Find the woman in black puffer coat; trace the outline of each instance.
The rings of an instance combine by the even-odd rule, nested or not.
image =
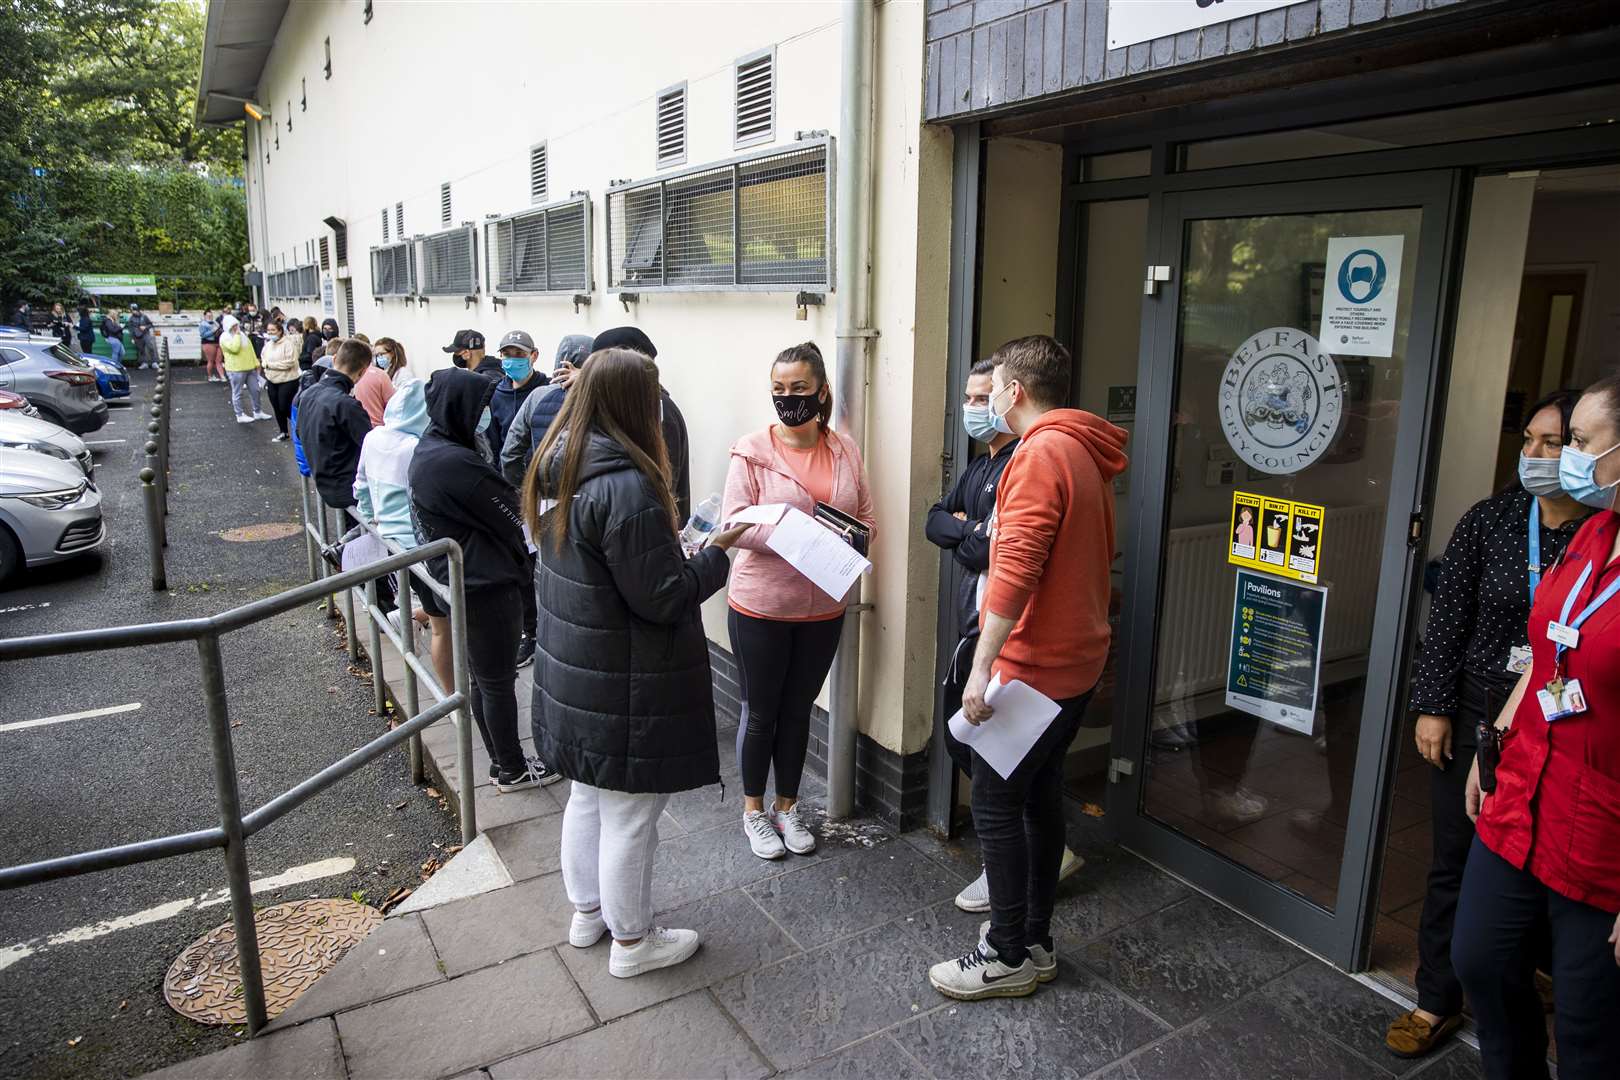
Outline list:
[[[745,526],[721,532],[688,561],[678,541],[668,459],[660,428],[658,371],[650,358],[629,349],[606,349],[590,357],[530,465],[524,484],[523,515],[538,547],[536,584],[539,619],[532,720],[538,755],[573,783],[562,826],[562,862],[566,889],[575,909],[569,943],[585,949],[611,930],[610,974],[625,978],[689,959],[699,944],[696,932],[652,927],[651,879],[658,818],[672,793],[714,784],[719,778],[710,666],[699,604],[724,586],[730,568],[725,553]]]

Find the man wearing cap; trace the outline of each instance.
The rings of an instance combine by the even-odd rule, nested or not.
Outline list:
[[[555,358],[553,371],[543,387],[527,396],[506,426],[503,446],[499,455],[499,466],[506,480],[521,489],[532,456],[561,405],[563,395],[578,369],[589,355],[593,339],[591,335],[569,334],[560,339]],[[540,425],[535,428],[535,419],[538,415]]]
[[[451,344],[442,350],[451,355],[452,362],[456,367],[474,371],[496,382],[501,376],[498,360],[487,357],[485,351],[485,338],[478,330],[464,329],[456,332]]]
[[[126,323],[136,356],[138,369],[158,368],[158,358],[152,322],[148,316],[143,313],[138,303],[130,303],[130,316]]]
[[[498,361],[502,375],[490,405],[492,420],[488,433],[491,446],[497,449],[502,447],[517,412],[532,393],[549,382],[548,376],[537,369],[538,354],[531,336],[523,330],[511,330],[504,335],[498,347]]]

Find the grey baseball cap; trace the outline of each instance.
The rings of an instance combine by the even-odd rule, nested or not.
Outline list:
[[[500,341],[497,351],[514,346],[520,348],[526,353],[531,353],[535,351],[535,347],[532,337],[524,330],[511,330],[506,333]]]

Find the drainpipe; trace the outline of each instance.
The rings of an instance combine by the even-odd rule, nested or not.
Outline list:
[[[835,428],[855,441],[864,457],[869,344],[877,333],[870,325],[872,156],[871,141],[874,114],[873,57],[875,46],[875,10],[873,0],[843,0],[841,7],[841,65],[840,122],[836,160],[836,242],[835,259],[836,357]],[[862,581],[857,580],[831,673],[831,706],[828,739],[828,815],[836,820],[853,816],[855,806],[856,750],[861,614],[871,606],[861,602]]]

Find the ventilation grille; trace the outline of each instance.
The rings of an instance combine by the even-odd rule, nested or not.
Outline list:
[[[319,265],[321,270],[326,270],[330,268],[329,247],[328,238],[324,236],[319,238]]]
[[[395,212],[396,236],[402,241],[405,237],[405,233],[403,213],[403,202],[396,203]]]
[[[356,332],[355,313],[355,301],[354,290],[351,286],[343,289],[345,296],[346,336],[351,336]]]
[[[422,240],[422,272],[420,294],[432,296],[443,295],[464,296],[476,293],[478,289],[476,270],[476,231],[468,226],[431,235]]]
[[[831,287],[831,139],[819,139],[782,151],[751,155],[728,164],[706,167],[617,189],[608,195],[609,287],[614,289],[737,290],[787,291]]]
[[[590,292],[590,202],[588,196],[540,210],[529,211],[491,222],[486,227],[486,251],[489,262],[489,278],[496,292],[569,293]]]
[[[347,245],[347,223],[334,226],[335,252],[337,266],[346,266],[348,262]],[[323,238],[322,244],[326,243]]]
[[[657,99],[657,166],[662,167],[684,164],[687,155],[686,84],[682,85],[660,93]]]
[[[382,234],[382,238],[386,243],[390,238],[390,218],[388,209],[384,208],[381,212]]]
[[[529,155],[529,191],[531,204],[539,205],[547,201],[548,194],[548,151],[546,142],[531,147]]]
[[[371,249],[372,273],[372,295],[377,296],[401,296],[414,295],[416,280],[415,272],[414,243],[402,242]]]
[[[440,198],[441,226],[447,227],[452,223],[451,187],[449,182],[441,183]]]
[[[774,51],[768,51],[758,55],[738,61],[735,71],[735,102],[734,141],[737,149],[770,141],[774,132]]]
[[[319,295],[319,269],[312,263],[287,270],[278,271],[267,275],[268,293],[271,298],[281,300],[316,299]]]

